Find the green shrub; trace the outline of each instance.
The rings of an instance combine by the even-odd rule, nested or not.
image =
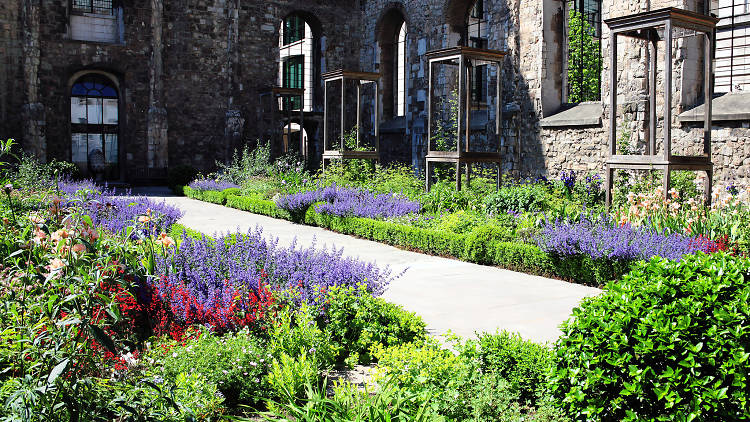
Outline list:
[[[440,231],[447,231],[460,234],[467,233],[476,228],[486,223],[486,219],[478,213],[470,211],[459,210],[442,216],[441,216],[434,225],[434,229]]]
[[[489,264],[493,263],[493,246],[495,242],[512,239],[512,230],[506,227],[491,225],[483,225],[475,228],[466,236],[462,258],[474,262],[484,264]]]
[[[174,381],[180,373],[197,374],[215,384],[224,396],[229,407],[240,403],[245,404],[257,405],[265,398],[269,397],[267,384],[262,380],[268,372],[271,357],[259,343],[246,329],[236,333],[220,336],[204,333],[197,339],[190,340],[183,346],[176,342],[167,342],[161,352],[157,349],[157,359],[162,365],[165,378]]]
[[[80,169],[74,164],[69,162],[53,160],[48,163],[42,163],[32,156],[23,154],[18,162],[13,180],[18,186],[30,189],[47,189],[55,184],[56,180],[69,179],[73,179],[80,176]]]
[[[364,285],[360,285],[356,291],[353,287],[333,286],[327,294],[326,315],[326,332],[331,341],[339,347],[341,352],[339,359],[348,359],[349,363],[369,363],[374,359],[371,351],[377,344],[385,347],[408,342],[420,342],[425,340],[425,324],[420,317],[380,298],[375,297],[368,293]]]
[[[222,179],[242,186],[249,179],[256,176],[269,176],[272,172],[270,142],[262,143],[259,141],[256,148],[252,149],[246,144],[241,153],[235,150],[231,161],[227,164],[216,162],[217,166]]]
[[[640,263],[620,281],[610,283],[604,295],[584,301],[563,328],[563,334],[556,346],[556,367],[552,385],[554,393],[564,408],[573,418],[591,420],[747,420],[750,408],[748,401],[750,388],[748,358],[750,354],[750,260],[722,254],[706,255],[684,256],[681,262],[658,259]]]
[[[518,335],[506,332],[495,334],[480,334],[477,343],[477,351],[482,371],[496,373],[509,382],[509,386],[522,402],[536,405],[538,400],[542,398],[547,386],[547,379],[552,361],[552,351],[546,347],[523,339]]]
[[[491,193],[483,199],[484,208],[487,213],[495,215],[504,214],[509,211],[518,212],[526,212],[543,211],[546,207],[546,198],[548,195],[548,191],[544,184],[527,184],[507,185],[503,186],[496,192]]]
[[[272,364],[268,377],[268,382],[276,397],[290,401],[296,401],[302,398],[306,386],[317,384],[318,376],[318,369],[314,361],[304,352],[294,357],[282,352],[278,358],[273,358]]]
[[[288,220],[292,220],[292,216],[289,212],[278,207],[274,201],[261,199],[256,197],[229,195],[227,195],[226,206],[258,214]]]
[[[179,186],[187,186],[194,180],[195,180],[198,174],[198,170],[191,166],[183,164],[168,168],[167,183],[169,187],[174,189]]]
[[[303,305],[299,309],[293,310],[289,308],[282,309],[273,319],[273,328],[270,333],[269,352],[276,358],[280,359],[282,354],[295,358],[304,354],[308,356],[309,360],[319,369],[327,368],[333,364],[339,352],[338,344],[329,340],[326,333],[320,329],[316,323],[315,318],[308,306]]]
[[[115,396],[110,400],[108,408],[114,411],[111,420],[147,420],[171,422],[180,422],[188,420],[213,421],[221,420],[225,409],[223,405],[224,400],[216,385],[199,374],[178,373],[173,383],[152,379],[145,379],[135,383],[117,383],[113,385],[108,385],[109,389],[116,391]],[[102,401],[102,396],[97,396],[98,401]]]

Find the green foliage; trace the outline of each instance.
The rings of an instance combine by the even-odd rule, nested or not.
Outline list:
[[[597,101],[600,97],[600,76],[602,68],[602,63],[600,49],[600,41],[594,37],[595,32],[582,13],[571,10],[568,22],[568,79],[569,89],[568,102],[575,103],[586,101]]]
[[[457,147],[459,110],[459,101],[457,88],[451,90],[447,96],[440,99],[436,109],[442,111],[442,116],[435,121],[435,132],[432,138],[432,142],[434,150],[439,151],[455,151]],[[454,85],[457,85],[457,75]]]
[[[544,346],[522,339],[519,335],[506,332],[501,332],[493,335],[485,333],[479,335],[477,342],[477,353],[482,371],[496,373],[509,382],[508,389],[518,394],[520,402],[536,405],[542,398],[547,386],[547,378],[551,365],[553,356],[551,350]]]
[[[29,155],[23,154],[20,159],[13,177],[14,183],[21,187],[36,190],[43,190],[55,185],[56,181],[65,178],[75,178],[79,176],[79,169],[75,164],[67,162],[54,160],[46,164],[41,163],[35,158]]]
[[[584,301],[574,312],[572,319],[563,325],[563,335],[556,344],[555,372],[552,391],[572,418],[592,420],[748,420],[748,363],[750,339],[750,272],[750,260],[723,254],[684,256],[681,262],[656,259],[641,263],[620,281],[610,283],[604,295]]]
[[[179,186],[186,186],[198,177],[198,170],[191,166],[185,164],[174,166],[169,168],[167,178],[168,187],[175,189]]]
[[[430,397],[424,394],[415,394],[399,388],[391,383],[373,392],[367,390],[361,391],[354,385],[347,383],[338,383],[333,386],[333,393],[330,397],[326,391],[326,385],[321,386],[310,383],[305,386],[305,397],[303,401],[289,401],[282,403],[275,403],[271,406],[272,411],[263,415],[266,420],[275,421],[324,422],[336,421],[357,422],[409,422],[440,421],[444,420],[429,412]]]
[[[497,242],[502,241],[510,241],[513,237],[513,228],[508,226],[492,225],[487,224],[476,227],[466,236],[464,249],[462,257],[470,261],[485,264],[490,264],[494,262],[493,250],[492,246]]]
[[[218,173],[220,180],[228,181],[241,186],[253,177],[260,176],[268,176],[272,174],[274,170],[272,164],[270,142],[262,143],[258,140],[256,148],[251,150],[249,145],[245,145],[241,153],[235,150],[232,160],[226,164],[218,162],[216,164],[219,170]]]
[[[268,348],[271,355],[278,359],[285,355],[292,358],[296,358],[303,355],[317,368],[327,368],[333,364],[340,350],[336,343],[330,341],[327,335],[316,323],[316,318],[312,313],[312,309],[305,305],[295,310],[288,308],[280,310],[273,320],[274,329],[269,333],[270,337]]]
[[[356,291],[353,287],[333,286],[327,294],[325,331],[330,341],[340,349],[339,360],[346,359],[349,364],[366,363],[373,361],[372,350],[376,345],[389,346],[407,342],[422,342],[425,338],[425,324],[420,317],[380,298],[375,297],[368,293],[365,286],[361,285]]]
[[[483,215],[476,212],[461,210],[441,216],[434,224],[434,229],[441,231],[446,231],[460,234],[463,233],[467,233],[484,224],[486,220]]]
[[[231,188],[220,191],[204,191],[193,189],[188,186],[183,186],[183,193],[190,198],[221,205],[225,205],[229,196],[240,194],[240,189],[236,188]]]
[[[276,206],[275,201],[266,200],[255,197],[247,196],[227,195],[226,206],[246,211],[257,214],[265,215],[286,220],[292,220],[292,215],[287,211]]]
[[[483,335],[482,340],[453,344],[458,354],[442,348],[433,340],[420,345],[403,344],[387,348],[379,348],[376,352],[380,364],[375,375],[376,381],[396,382],[403,390],[416,394],[422,394],[433,397],[430,406],[435,415],[450,420],[482,421],[561,420],[558,414],[546,407],[547,397],[541,397],[542,386],[534,383],[545,383],[544,373],[545,367],[533,368],[534,363],[549,363],[549,350],[545,358],[543,347],[519,340],[507,334],[495,336]],[[522,392],[533,399],[525,404],[519,397]],[[532,406],[537,398],[540,412]]]
[[[282,352],[278,358],[274,358],[268,376],[268,382],[276,397],[292,402],[298,401],[305,392],[305,386],[313,384],[317,384],[318,374],[318,369],[314,361],[308,358],[307,352],[303,352],[295,357],[290,356]]]
[[[227,405],[234,406],[240,403],[257,405],[269,396],[268,385],[262,380],[268,372],[271,356],[256,338],[252,337],[246,329],[233,334],[227,334],[223,336],[212,335],[206,332],[195,339],[190,340],[183,346],[177,342],[167,342],[155,350],[155,359],[161,366],[165,378],[174,382],[180,374],[197,374],[209,382],[214,383],[225,398]]]
[[[203,376],[196,374],[179,373],[175,378],[173,384],[159,379],[144,379],[136,383],[124,382],[119,382],[113,385],[105,385],[109,391],[114,390],[114,397],[108,402],[108,409],[114,412],[110,420],[124,420],[180,422],[188,420],[213,421],[221,420],[225,409],[223,405],[223,397],[215,384],[206,380]],[[97,396],[96,400],[101,400],[102,396]],[[93,413],[87,416],[92,417]]]
[[[543,211],[547,208],[546,204],[547,202],[548,190],[545,185],[537,183],[527,184],[504,185],[496,192],[491,193],[484,197],[482,202],[484,206],[485,211],[490,214],[503,214],[509,211],[518,212],[526,212]]]
[[[368,162],[366,166],[352,166],[339,162],[334,162],[316,175],[320,186],[329,186],[335,183],[338,186],[355,187],[378,193],[390,193],[395,192],[403,194],[412,199],[419,197],[424,192],[424,180],[415,176],[410,166],[398,164],[391,164],[385,167],[378,164],[372,165]]]

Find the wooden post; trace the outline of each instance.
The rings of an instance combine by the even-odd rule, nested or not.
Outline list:
[[[648,155],[657,155],[656,145],[657,129],[657,111],[656,100],[657,72],[658,74],[657,66],[658,60],[657,56],[658,52],[657,35],[654,30],[649,30],[649,37],[650,60],[649,64],[650,68],[649,83],[649,109],[649,146]]]
[[[665,60],[664,83],[665,95],[664,112],[663,133],[664,137],[663,141],[664,153],[664,158],[666,162],[670,161],[671,155],[671,143],[672,91],[672,63],[673,59],[672,50],[672,45],[673,37],[671,20],[667,20],[665,23],[664,36],[665,34]]]

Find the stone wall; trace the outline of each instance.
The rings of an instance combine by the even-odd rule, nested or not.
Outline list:
[[[407,116],[395,120],[387,116],[381,141],[384,161],[410,162],[417,170],[423,168],[426,144],[427,66],[424,56],[428,51],[457,45],[470,0],[362,0],[358,1],[248,0],[134,0],[121,3],[122,28],[115,44],[71,40],[69,1],[12,0],[0,5],[0,137],[15,137],[40,158],[70,159],[70,86],[83,71],[103,71],[118,79],[121,96],[120,141],[121,179],[133,181],[163,178],[167,168],[184,164],[211,171],[215,160],[227,160],[236,148],[273,138],[282,129],[279,117],[271,118],[268,90],[278,84],[278,39],[281,20],[292,12],[301,12],[312,26],[316,39],[313,111],[305,114],[305,126],[313,154],[319,157],[322,147],[323,84],[319,74],[340,68],[377,72],[382,69],[378,32],[387,13],[396,10],[407,21]],[[504,171],[521,176],[554,175],[568,169],[603,173],[608,141],[609,33],[603,24],[602,125],[594,127],[541,128],[540,119],[556,114],[563,104],[563,3],[555,0],[485,0],[488,6],[489,48],[509,51],[503,67]],[[629,136],[632,144],[643,147],[648,140],[646,128],[648,82],[647,49],[623,39],[617,73],[619,130]],[[700,46],[690,39],[674,45],[673,117],[700,101]],[[747,179],[746,154],[733,154],[743,149],[750,132],[746,123],[714,123],[716,179]],[[631,0],[623,2],[604,1],[603,19],[669,6],[698,10],[703,8],[699,0]],[[694,148],[700,130],[671,121],[678,150]],[[662,89],[663,75],[657,74],[657,89]]]
[[[19,22],[20,18],[19,0],[0,1],[0,139],[14,138],[20,141],[22,129],[22,118],[20,113],[22,106],[21,100],[23,96],[22,55],[22,44],[20,38]]]
[[[186,164],[209,171],[216,160],[225,160],[246,142],[270,137],[269,129],[258,123],[262,114],[261,94],[278,84],[278,35],[282,18],[295,11],[308,12],[318,35],[320,72],[345,66],[354,66],[359,49],[356,38],[349,36],[359,25],[357,2],[328,1],[324,5],[305,1],[169,0],[136,0],[122,3],[123,43],[101,43],[71,40],[70,35],[68,1],[19,0],[20,8],[0,5],[0,49],[17,50],[21,43],[11,34],[23,32],[27,37],[23,75],[14,74],[14,56],[4,54],[0,77],[3,93],[18,89],[17,80],[24,80],[25,92],[3,96],[1,113],[9,113],[11,100],[20,102],[27,117],[16,119],[27,123],[16,137],[24,139],[26,149],[51,158],[70,159],[70,86],[82,72],[94,70],[108,73],[118,79],[121,99],[120,138],[122,179],[133,181],[163,178],[169,166]],[[312,137],[317,137],[315,121],[322,112],[322,88],[316,86],[315,113],[310,113]],[[12,124],[4,123],[3,131],[14,132]],[[31,31],[18,31],[14,25],[22,25]],[[43,133],[32,132],[43,127]]]

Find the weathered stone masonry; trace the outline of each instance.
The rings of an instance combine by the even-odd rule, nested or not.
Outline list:
[[[169,167],[185,164],[209,171],[216,160],[228,160],[235,148],[269,138],[281,125],[270,121],[263,95],[279,82],[278,36],[282,19],[295,11],[303,14],[315,33],[313,112],[305,112],[305,125],[315,156],[321,156],[323,89],[319,74],[342,67],[361,71],[380,71],[388,67],[381,63],[384,21],[390,16],[401,15],[407,24],[407,115],[397,118],[385,112],[381,144],[385,161],[409,162],[418,169],[423,166],[427,89],[425,52],[458,44],[471,0],[361,0],[357,1],[249,0],[139,0],[115,2],[120,26],[114,42],[75,41],[71,36],[71,13],[69,0],[9,0],[0,3],[0,137],[20,139],[26,151],[44,159],[70,159],[70,89],[75,77],[86,71],[103,71],[117,79],[120,97],[119,141],[120,179],[132,182],[162,179]],[[545,174],[551,177],[566,169],[601,173],[607,150],[609,123],[607,116],[609,34],[604,24],[602,38],[603,70],[601,112],[586,126],[553,123],[563,104],[563,2],[556,0],[487,0],[489,31],[488,48],[507,50],[503,82],[505,171],[523,176]],[[623,40],[623,53],[617,75],[621,96],[618,103],[627,123],[618,122],[636,146],[645,142],[643,97],[649,91],[645,49]],[[746,120],[716,122],[712,133],[716,181],[750,182],[750,131]],[[700,63],[695,61],[691,50],[700,49],[689,40],[675,46],[674,126],[684,145],[697,138],[700,130],[675,118],[699,102]],[[703,11],[703,3],[697,0],[604,0],[602,7],[603,19],[668,6]]]

